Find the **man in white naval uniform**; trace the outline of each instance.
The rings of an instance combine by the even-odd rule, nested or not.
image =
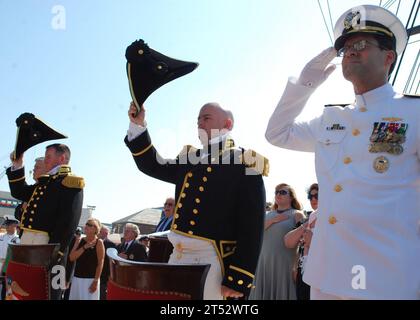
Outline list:
[[[394,67],[397,57],[404,49],[407,42],[406,30],[396,16],[381,7],[367,5],[350,9],[341,16],[335,27],[335,48],[329,48],[308,63],[298,79],[290,78],[282,97],[269,122],[266,133],[267,140],[274,145],[284,148],[315,153],[315,165],[320,188],[319,201],[319,214],[303,280],[311,286],[311,299],[420,299],[420,293],[420,200],[420,99],[396,94],[388,81],[388,76]],[[343,107],[334,106],[325,108],[321,116],[308,122],[296,122],[295,118],[300,114],[311,94],[334,71],[334,66],[328,66],[337,53],[342,57],[343,76],[352,83],[356,95],[354,104]]]
[[[6,233],[0,235],[0,276],[1,274],[0,281],[0,300],[4,300],[6,292],[4,280],[5,272],[5,266],[4,264],[6,260],[7,256],[8,247],[10,243],[20,244],[20,240],[16,230],[16,228],[20,222],[11,215],[4,216],[5,220],[3,224],[6,228]]]

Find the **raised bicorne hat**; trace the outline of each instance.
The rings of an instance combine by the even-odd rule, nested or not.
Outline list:
[[[403,51],[407,43],[408,38],[406,29],[398,17],[388,10],[378,6],[372,5],[362,5],[350,9],[343,13],[336,23],[334,29],[334,34],[335,42],[334,46],[337,51],[343,47],[346,40],[353,35],[358,34],[371,34],[389,38],[393,41],[395,51],[399,54]]]
[[[17,159],[27,150],[33,146],[43,142],[51,140],[67,138],[68,137],[58,132],[46,124],[41,120],[35,117],[35,115],[31,113],[23,113],[16,119],[17,131],[17,135],[15,148],[13,154],[13,158]]]
[[[127,65],[126,66],[129,83],[130,91],[133,101],[138,111],[140,111],[142,105],[147,98],[157,89],[167,83],[191,72],[198,66],[198,63],[192,62],[188,62],[174,59],[164,55],[152,49],[142,40],[137,40],[127,47],[126,52]]]

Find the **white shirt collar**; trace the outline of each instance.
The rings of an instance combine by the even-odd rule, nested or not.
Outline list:
[[[356,95],[356,104],[359,108],[361,107],[365,107],[375,103],[383,99],[387,99],[391,98],[395,95],[395,91],[390,83],[389,83],[384,84],[384,85],[364,93],[364,94],[360,95]]]
[[[10,234],[5,233],[4,236],[6,236],[10,238],[18,237],[17,236],[17,232],[15,232],[15,233],[10,235]]]
[[[59,170],[61,166],[62,165],[59,165],[55,167],[48,172],[49,175],[53,175],[57,173]]]

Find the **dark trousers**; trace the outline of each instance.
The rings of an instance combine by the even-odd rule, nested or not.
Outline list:
[[[303,283],[301,269],[300,267],[297,268],[296,287],[296,292],[297,300],[310,300],[310,286],[304,282]]]
[[[107,300],[107,282],[109,281],[106,281],[102,279],[101,278],[100,285],[100,300]]]
[[[6,292],[6,280],[5,273],[3,272],[0,273],[1,274],[0,281],[1,289],[1,293],[0,291],[1,298],[0,300],[5,300]]]

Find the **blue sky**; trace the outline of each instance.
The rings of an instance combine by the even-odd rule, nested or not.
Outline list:
[[[268,144],[264,137],[267,121],[280,97],[289,76],[298,76],[305,63],[331,44],[317,2],[313,0],[197,0],[114,1],[108,0],[28,0],[24,1],[0,0],[0,87],[1,133],[0,161],[1,169],[9,163],[8,156],[14,147],[16,131],[15,120],[22,112],[31,112],[58,130],[68,135],[70,139],[62,140],[73,150],[71,164],[74,172],[86,178],[85,199],[84,204],[97,206],[94,215],[104,222],[111,222],[147,207],[160,206],[167,196],[174,194],[174,186],[146,176],[138,171],[123,141],[128,126],[127,109],[131,100],[125,70],[125,49],[134,40],[142,38],[154,49],[178,59],[200,62],[200,66],[192,73],[168,84],[156,91],[146,102],[148,127],[154,144],[164,157],[175,157],[185,144],[199,145],[196,130],[196,118],[201,105],[214,100],[235,114],[233,137],[240,146],[253,149],[269,158],[271,163],[271,175],[265,179],[267,200],[271,200],[275,184],[286,182],[294,186],[306,207],[305,190],[315,179],[313,155],[304,153],[281,150]],[[301,118],[310,118],[322,112],[323,104],[330,103],[353,102],[352,85],[343,79],[339,68],[314,95]],[[330,0],[333,23],[347,8],[362,4],[379,4],[379,1],[340,1]],[[32,168],[34,158],[43,154],[47,142],[30,149],[25,155],[26,171]],[[57,13],[52,10],[58,4],[65,10],[65,29],[56,29]],[[404,0],[399,14],[404,19],[412,2]],[[7,178],[0,179],[0,190],[8,190]],[[397,89],[402,90],[403,82],[397,84]],[[326,1],[321,2],[327,13]]]

